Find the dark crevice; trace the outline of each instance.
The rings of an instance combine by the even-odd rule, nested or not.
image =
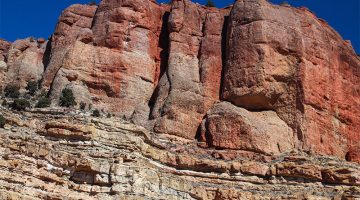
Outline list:
[[[207,139],[205,138],[203,138],[203,136],[201,132],[203,127],[202,126],[203,122],[207,123],[206,122],[207,116],[206,114],[201,121],[196,132],[195,139],[199,142],[207,142]]]
[[[162,26],[160,34],[158,43],[160,48],[162,49],[160,53],[160,69],[158,83],[156,84],[159,84],[161,78],[165,73],[168,67],[169,58],[170,42],[170,36],[169,38],[170,33],[168,28],[168,24],[170,13],[171,12],[165,12],[163,16],[162,17]],[[161,86],[157,85],[149,101],[148,105],[150,108],[150,113],[149,118],[151,118],[151,113],[153,113],[154,106],[156,102],[156,100],[159,94],[160,87]]]
[[[165,12],[162,19],[162,26],[159,39],[159,47],[162,49],[160,53],[160,73],[159,78],[161,78],[165,72],[166,69],[168,65],[169,57],[169,47],[170,43],[168,27],[168,22],[170,14],[170,12]]]
[[[220,100],[223,100],[222,96],[223,90],[224,76],[225,72],[226,60],[227,39],[228,31],[229,20],[229,16],[225,16],[222,30],[221,35],[221,49],[222,67],[221,73],[220,88],[220,95],[219,93]]]
[[[202,63],[201,59],[203,46],[203,40],[205,40],[205,36],[206,36],[205,32],[205,28],[207,17],[206,15],[206,18],[202,21],[202,25],[201,29],[202,28],[201,32],[202,34],[200,42],[199,47],[197,54],[198,65],[199,73],[200,83],[202,83],[203,82],[202,77],[203,70],[202,67]],[[194,36],[197,37],[199,36]]]
[[[46,70],[48,65],[49,65],[50,61],[51,54],[52,44],[52,40],[53,36],[52,35],[47,43],[43,57],[43,60],[42,60],[44,67],[44,71]]]
[[[296,73],[295,84],[296,89],[295,104],[296,110],[300,111],[303,115],[305,111],[305,110],[303,102],[304,102],[304,94],[303,85],[301,80],[302,80],[300,73],[301,73],[301,61],[302,60],[298,59],[296,67],[297,75]],[[298,140],[302,143],[304,143],[305,137],[304,139],[304,134],[301,127],[300,116],[299,117],[297,113],[295,113],[295,127],[294,131],[296,131],[297,137]]]

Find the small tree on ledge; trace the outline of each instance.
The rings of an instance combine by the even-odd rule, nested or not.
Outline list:
[[[62,96],[60,98],[60,106],[65,107],[69,107],[74,106],[78,103],[75,102],[75,98],[71,89],[67,89],[67,88],[62,90]]]
[[[206,4],[207,7],[216,7],[214,2],[212,0],[208,0]]]
[[[38,83],[35,81],[32,80],[27,82],[26,90],[28,90],[29,94],[32,96],[35,94],[38,89]]]

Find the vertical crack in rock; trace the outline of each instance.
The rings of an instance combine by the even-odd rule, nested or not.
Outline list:
[[[161,49],[160,56],[160,70],[159,77],[162,77],[166,70],[168,65],[169,59],[169,47],[170,43],[168,22],[169,20],[170,12],[165,12],[163,16],[162,17],[162,25],[159,40],[159,45]]]
[[[228,9],[205,8],[199,5],[186,0],[180,1],[173,1],[171,13],[169,19],[170,40],[169,59],[169,65],[159,84],[163,89],[160,88],[155,91],[163,96],[157,96],[151,116],[155,121],[154,131],[161,133],[165,133],[180,136],[190,139],[194,139],[202,119],[206,113],[211,107],[215,101],[219,100],[222,63],[222,33],[224,18],[229,13]]]
[[[42,60],[44,66],[44,70],[45,72],[50,62],[51,57],[52,43],[52,35],[48,41],[47,41],[45,50],[43,58],[43,62]]]
[[[222,30],[221,35],[221,52],[222,64],[221,75],[220,88],[220,92],[219,97],[222,101],[223,86],[224,80],[224,72],[226,64],[227,55],[227,51],[228,47],[227,46],[228,36],[229,20],[229,16],[225,16]]]
[[[168,95],[168,88],[166,93],[167,95],[161,94],[163,89],[164,89],[164,82],[168,82],[163,80],[166,79],[165,76],[167,76],[166,72],[168,67],[169,59],[170,40],[169,35],[170,35],[169,30],[168,24],[169,22],[170,12],[166,11],[162,16],[162,25],[160,34],[159,38],[160,56],[160,65],[158,81],[157,81],[155,89],[149,101],[148,105],[150,108],[149,119],[151,120],[158,116],[158,114],[155,114],[154,108],[157,107],[163,107],[161,106],[157,106],[155,105],[156,101],[159,96],[166,96]]]

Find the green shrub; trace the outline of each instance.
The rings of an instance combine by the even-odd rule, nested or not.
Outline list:
[[[214,2],[212,0],[208,0],[206,4],[207,7],[216,7]]]
[[[279,5],[284,6],[289,6],[289,3],[286,1],[284,1]]]
[[[3,108],[4,107],[7,107],[8,104],[6,99],[4,99],[2,103]]]
[[[48,91],[44,90],[41,90],[41,92],[39,96],[40,97],[47,97],[48,95]]]
[[[42,108],[49,107],[51,105],[51,101],[50,98],[45,97],[41,97],[37,103],[35,107],[38,108]]]
[[[20,95],[20,91],[19,93],[20,88],[19,86],[12,84],[10,84],[6,86],[4,90],[5,94],[6,97],[13,98],[18,98]]]
[[[82,102],[80,104],[80,110],[85,110],[86,106],[86,103]]]
[[[30,102],[25,99],[15,99],[11,106],[12,108],[13,109],[19,111],[23,111],[30,107]]]
[[[0,116],[0,128],[4,128],[4,127],[6,123],[6,119],[1,115]]]
[[[100,111],[97,109],[95,109],[92,114],[93,117],[100,117]]]
[[[38,89],[38,83],[36,81],[30,80],[32,81],[28,81],[27,84],[26,88],[25,88],[32,97],[36,92]]]
[[[35,40],[35,37],[31,36],[30,38],[29,36],[29,41],[31,42],[35,42],[36,38]]]
[[[67,107],[75,106],[77,103],[76,104],[75,98],[71,89],[63,89],[62,92],[62,96],[60,98],[60,106]]]
[[[97,5],[96,1],[90,1],[89,3],[88,1],[88,5]]]
[[[109,112],[107,115],[107,118],[111,118],[112,116]]]

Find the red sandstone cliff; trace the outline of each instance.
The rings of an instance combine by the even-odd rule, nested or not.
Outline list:
[[[160,5],[152,0],[102,0],[99,6],[74,5],[65,10],[60,17],[55,32],[47,44],[27,39],[10,44],[0,40],[0,69],[1,85],[20,80],[21,87],[29,80],[42,80],[42,86],[49,89],[55,106],[63,88],[69,88],[75,91],[76,100],[115,114],[158,133],[174,135],[203,142],[202,146],[223,149],[240,150],[268,155],[282,153],[296,149],[320,155],[331,155],[360,163],[360,60],[350,45],[346,42],[329,26],[306,9],[274,5],[264,0],[239,0],[231,7],[223,9],[207,8],[187,0],[174,0],[171,5]]]

